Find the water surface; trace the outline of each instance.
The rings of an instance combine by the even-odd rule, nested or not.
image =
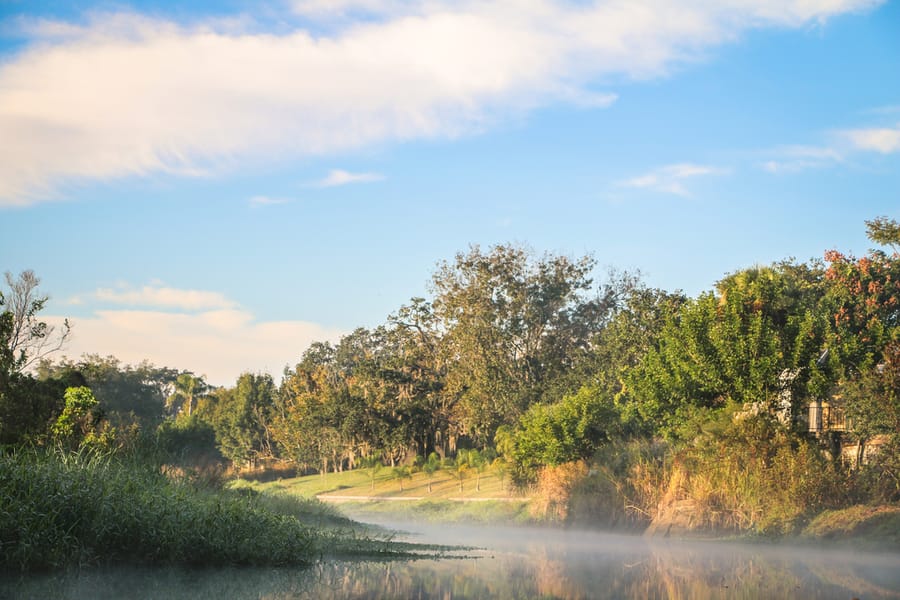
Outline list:
[[[658,598],[686,599],[741,598],[798,598],[837,599],[900,598],[900,554],[855,552],[846,550],[705,542],[649,541],[641,538],[600,533],[531,528],[383,523],[390,527],[407,531],[397,538],[434,543],[479,546],[479,550],[461,552],[460,557],[437,560],[378,562],[326,562],[307,568],[275,569],[242,568],[224,569],[133,568],[91,569],[66,574],[37,576],[0,581],[0,598],[137,598],[210,599],[245,598],[281,600],[315,598],[428,598],[451,599],[514,598]]]

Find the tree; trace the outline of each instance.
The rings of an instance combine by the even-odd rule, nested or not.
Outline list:
[[[127,427],[136,424],[146,431],[154,430],[165,416],[166,399],[170,397],[179,373],[176,369],[155,366],[146,361],[136,365],[123,365],[116,357],[88,354],[82,356],[78,361],[62,360],[55,364],[46,359],[39,361],[35,373],[38,380],[45,381],[54,380],[79,381],[78,385],[85,385],[91,388],[108,420],[118,427]]]
[[[208,386],[202,377],[197,377],[192,372],[185,371],[178,375],[173,383],[174,391],[166,398],[166,408],[174,415],[184,412],[189,417],[191,416],[195,402],[195,398],[200,396],[208,391]]]
[[[432,482],[434,475],[441,467],[441,461],[437,453],[432,452],[422,466],[422,469],[426,476],[428,488],[428,493],[432,493]]]
[[[69,333],[69,327],[67,321],[59,330],[38,318],[38,314],[44,307],[49,297],[39,295],[37,289],[40,281],[31,270],[22,272],[17,279],[7,272],[5,277],[10,290],[5,294],[0,290],[0,444],[14,444],[29,440],[35,441],[47,434],[49,424],[62,409],[63,393],[66,386],[62,381],[37,382],[25,369],[41,358],[62,347]]]
[[[858,461],[862,460],[865,443],[876,435],[891,434],[897,442],[900,387],[900,255],[895,251],[890,255],[875,248],[859,259],[832,250],[825,254],[829,265],[826,275],[829,282],[828,307],[830,312],[829,367],[834,373],[835,389],[852,424],[852,434],[860,441]],[[872,241],[897,248],[900,243],[900,223],[883,217],[867,222],[868,236]],[[897,477],[896,464],[886,474]],[[882,465],[892,465],[889,460]]]
[[[215,426],[217,440],[222,454],[237,464],[254,464],[259,458],[273,456],[272,439],[270,433],[270,426],[273,414],[275,387],[270,375],[245,373],[239,377],[234,389],[226,396],[220,397]]]
[[[518,467],[532,475],[539,466],[554,466],[578,460],[591,458],[600,447],[620,435],[621,429],[619,414],[610,396],[598,392],[597,388],[584,387],[575,394],[567,396],[560,402],[548,405],[534,405],[523,417],[515,438],[514,457]]]
[[[490,464],[486,457],[482,453],[477,450],[472,450],[467,453],[467,461],[469,468],[475,471],[476,475],[476,491],[480,491],[480,481],[481,477],[485,472]]]
[[[51,434],[54,440],[65,447],[71,449],[82,448],[107,449],[115,442],[115,430],[110,429],[108,425],[103,419],[102,412],[99,407],[99,403],[89,388],[84,386],[66,388],[64,396],[64,409],[51,427]]]
[[[4,348],[5,364],[6,371],[19,372],[49,354],[61,349],[67,340],[71,330],[68,320],[64,321],[62,327],[58,328],[38,319],[37,315],[45,306],[50,297],[38,293],[39,279],[32,270],[24,270],[16,278],[9,272],[4,273],[9,292],[5,298],[0,293],[0,306],[6,304],[4,323],[0,331]]]
[[[359,466],[365,470],[369,476],[371,485],[371,490],[374,491],[376,477],[379,471],[382,469],[383,465],[380,459],[375,456],[363,457],[359,462]]]
[[[636,366],[625,373],[625,391],[631,412],[669,438],[691,437],[691,431],[683,429],[697,415],[722,409],[729,403],[758,403],[766,409],[774,408],[788,388],[794,412],[812,388],[820,385],[815,364],[825,343],[826,324],[821,315],[821,304],[825,295],[824,273],[818,265],[797,265],[788,261],[768,267],[756,267],[737,272],[720,281],[715,292],[709,292],[687,302],[668,317],[655,343]]]
[[[451,476],[453,478],[457,481],[459,488],[459,492],[463,493],[464,481],[467,476],[469,468],[468,457],[468,450],[462,449],[458,451],[455,460],[449,460],[445,462],[444,466]]]
[[[404,491],[403,483],[404,479],[412,479],[412,471],[409,466],[397,466],[392,469],[391,473],[391,477],[399,482],[399,486],[400,492]]]
[[[900,246],[900,224],[895,220],[882,216],[866,222],[867,234],[870,240],[882,245],[891,246],[896,252]]]
[[[607,308],[602,297],[588,298],[594,261],[590,256],[574,260],[563,256],[546,255],[538,259],[521,246],[494,246],[486,254],[474,245],[467,254],[459,253],[452,263],[442,263],[433,277],[431,286],[435,296],[433,309],[444,333],[443,350],[450,359],[447,374],[448,391],[459,395],[464,406],[464,427],[478,444],[486,445],[500,424],[513,424],[530,405],[540,400],[555,381],[568,372],[578,349],[585,346]]]

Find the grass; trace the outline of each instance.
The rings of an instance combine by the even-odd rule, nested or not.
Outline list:
[[[225,490],[195,485],[186,480],[169,479],[152,464],[92,455],[21,450],[0,456],[0,571],[29,571],[98,564],[174,564],[196,566],[248,565],[306,565],[323,556],[358,557],[410,557],[422,552],[440,553],[443,549],[396,544],[365,532],[331,508],[314,501],[242,490]]]
[[[503,482],[490,471],[481,475],[477,490],[475,474],[471,474],[464,480],[462,492],[457,480],[452,478],[448,470],[437,471],[431,479],[431,491],[428,490],[429,479],[425,473],[415,472],[410,479],[404,479],[401,492],[399,481],[393,477],[390,469],[383,469],[375,474],[374,485],[367,469],[357,469],[348,471],[283,479],[262,483],[238,480],[233,484],[233,488],[251,488],[262,492],[282,491],[304,498],[312,498],[322,495],[334,495],[364,497],[392,497],[425,498],[432,500],[463,499],[525,499],[510,490],[509,481]]]
[[[857,545],[862,544],[875,547],[885,547],[900,550],[900,506],[888,505],[873,506],[857,505],[846,509],[825,511],[812,520],[803,530],[801,538],[812,541],[846,541]]]
[[[394,478],[390,469],[383,469],[375,474],[374,483],[367,469],[357,469],[338,473],[298,477],[263,483],[237,480],[231,484],[232,489],[252,489],[264,496],[289,496],[309,500],[319,496],[332,497],[331,502],[339,503],[355,516],[376,515],[389,515],[410,519],[445,522],[524,522],[532,520],[527,511],[528,498],[510,492],[508,480],[503,482],[492,472],[483,473],[478,483],[473,472],[464,480],[462,493],[457,479],[453,479],[449,471],[439,470],[429,479],[425,473],[417,472],[409,479],[404,479],[402,492],[398,480]]]

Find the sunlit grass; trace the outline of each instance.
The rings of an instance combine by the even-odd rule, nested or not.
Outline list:
[[[411,479],[403,479],[402,486],[388,467],[376,472],[373,482],[367,469],[358,469],[322,475],[311,475],[263,483],[255,483],[239,480],[233,484],[236,488],[249,487],[261,491],[284,491],[303,498],[312,498],[323,495],[423,498],[433,500],[460,498],[464,499],[513,498],[520,497],[510,487],[509,479],[503,481],[490,471],[481,475],[478,482],[474,473],[467,475],[462,484],[462,492],[458,480],[451,477],[449,470],[439,470],[431,477],[431,492],[427,474],[420,472],[413,473]]]
[[[403,480],[402,486],[390,468],[382,468],[373,475],[366,468],[322,475],[311,475],[264,483],[236,480],[230,485],[235,489],[254,489],[263,495],[288,495],[305,499],[313,499],[320,496],[338,504],[341,510],[361,519],[367,515],[390,516],[431,521],[456,522],[522,522],[530,520],[526,508],[529,499],[513,491],[507,478],[503,481],[489,470],[476,479],[476,474],[470,471],[463,480],[461,492],[459,480],[452,477],[450,470],[438,470],[430,479],[426,473],[418,472]]]

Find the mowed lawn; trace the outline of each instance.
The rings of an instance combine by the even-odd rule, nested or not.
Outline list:
[[[241,480],[234,485],[241,487],[251,487],[261,492],[286,492],[305,498],[325,496],[358,497],[362,499],[406,499],[474,501],[500,500],[523,501],[527,499],[512,490],[508,477],[501,481],[495,472],[489,470],[479,475],[474,472],[465,473],[460,490],[460,481],[448,470],[439,470],[431,476],[423,472],[416,472],[400,480],[392,468],[383,468],[374,472],[368,468],[322,475],[311,475],[263,483]],[[432,486],[429,492],[429,480]]]

